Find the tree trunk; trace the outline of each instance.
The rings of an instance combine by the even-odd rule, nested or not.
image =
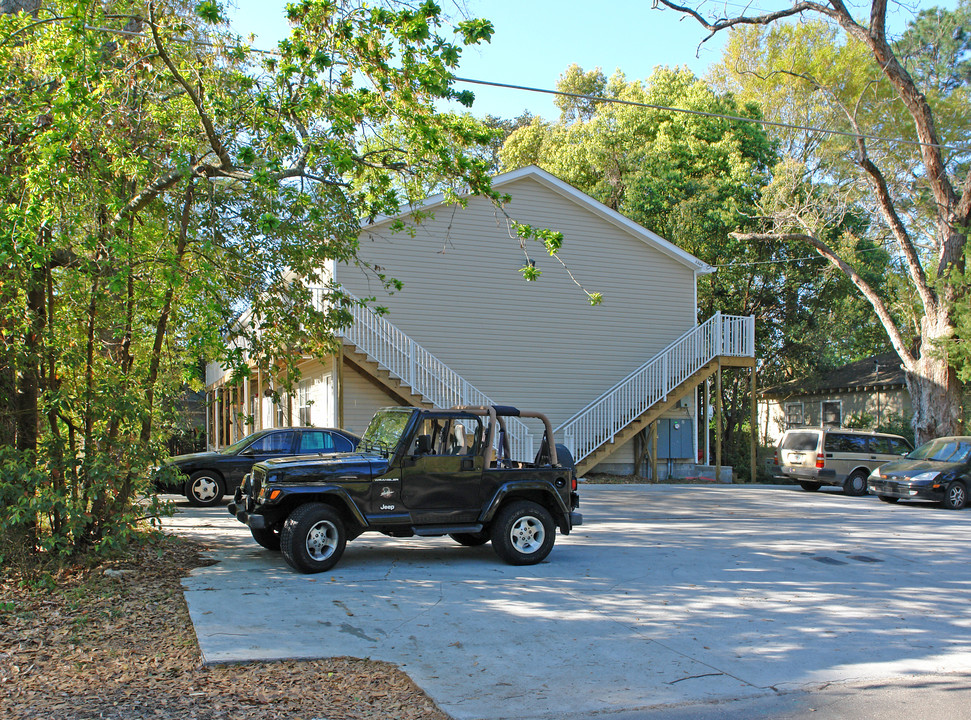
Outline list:
[[[961,386],[954,369],[950,366],[946,354],[934,352],[935,341],[947,338],[953,333],[947,310],[940,309],[935,317],[924,316],[922,326],[922,346],[920,355],[912,365],[905,365],[906,379],[914,413],[913,422],[916,441],[921,444],[933,438],[961,433],[962,419],[960,413],[962,395]]]

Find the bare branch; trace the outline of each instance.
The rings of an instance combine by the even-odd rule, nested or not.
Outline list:
[[[900,332],[883,300],[858,272],[855,268],[839,256],[825,243],[810,234],[798,233],[775,234],[771,233],[731,233],[731,237],[745,241],[767,241],[804,242],[815,248],[818,253],[843,272],[853,283],[870,303],[887,332],[894,348],[907,367],[914,367],[916,360],[908,348],[905,340]]]
[[[755,16],[737,16],[733,18],[720,18],[711,22],[705,19],[702,15],[692,8],[674,3],[669,0],[654,0],[655,7],[659,4],[692,17],[706,29],[710,31],[709,35],[700,42],[703,44],[718,32],[739,25],[768,25],[778,20],[799,15],[807,11],[815,11],[835,19],[838,15],[834,10],[818,3],[812,2],[800,2],[786,9]]]
[[[195,106],[201,123],[214,153],[219,157],[221,166],[225,170],[231,169],[233,165],[230,155],[221,141],[211,119],[205,109],[200,94],[196,92],[178,70],[162,44],[157,27],[154,2],[150,2],[149,6],[150,18],[150,27],[155,45],[159,55],[178,83],[183,87]]]

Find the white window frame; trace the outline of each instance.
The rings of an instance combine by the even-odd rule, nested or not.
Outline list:
[[[843,414],[842,409],[842,399],[832,399],[830,400],[825,400],[820,402],[820,426],[842,427]],[[833,404],[837,405],[839,414],[838,420],[835,424],[826,422],[826,414],[824,409],[826,404]]]
[[[298,426],[312,426],[312,415],[311,407],[313,403],[310,398],[313,381],[309,379],[300,382],[297,387],[296,406],[297,422]]]
[[[789,402],[784,405],[786,427],[788,428],[801,426],[805,424],[805,406],[803,402]],[[793,421],[793,410],[798,408],[798,421]]]

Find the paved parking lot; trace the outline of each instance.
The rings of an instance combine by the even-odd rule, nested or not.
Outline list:
[[[971,672],[971,574],[968,567],[971,511],[949,512],[928,504],[886,505],[871,497],[849,498],[833,492],[807,493],[789,487],[668,485],[583,485],[580,492],[585,525],[558,541],[546,563],[521,569],[501,564],[489,546],[464,549],[447,539],[395,539],[366,535],[351,543],[339,565],[329,573],[307,577],[292,572],[279,555],[259,548],[223,508],[186,511],[165,522],[171,529],[206,540],[220,563],[194,571],[183,585],[204,658],[209,663],[348,655],[396,662],[449,713],[459,719],[583,717],[604,713],[633,718],[667,712],[672,717],[729,716],[710,709],[747,701],[750,708],[799,691],[832,683],[905,682],[918,676]]]

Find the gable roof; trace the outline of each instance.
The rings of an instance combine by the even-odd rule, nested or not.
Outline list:
[[[535,165],[531,165],[495,176],[492,180],[492,188],[497,190],[523,179],[530,179],[571,201],[583,207],[593,214],[634,236],[649,246],[668,256],[699,274],[713,273],[716,269],[658,235]],[[429,197],[414,209],[428,211],[446,203],[444,194],[438,194]],[[384,218],[375,221],[371,227],[396,219],[404,219],[410,212],[403,212],[396,216]],[[462,196],[471,198],[471,193]]]
[[[878,389],[906,388],[906,378],[899,356],[894,352],[875,355],[843,366],[829,372],[814,377],[800,379],[763,389],[761,396],[785,398],[800,395],[826,394],[837,392],[861,392]]]

